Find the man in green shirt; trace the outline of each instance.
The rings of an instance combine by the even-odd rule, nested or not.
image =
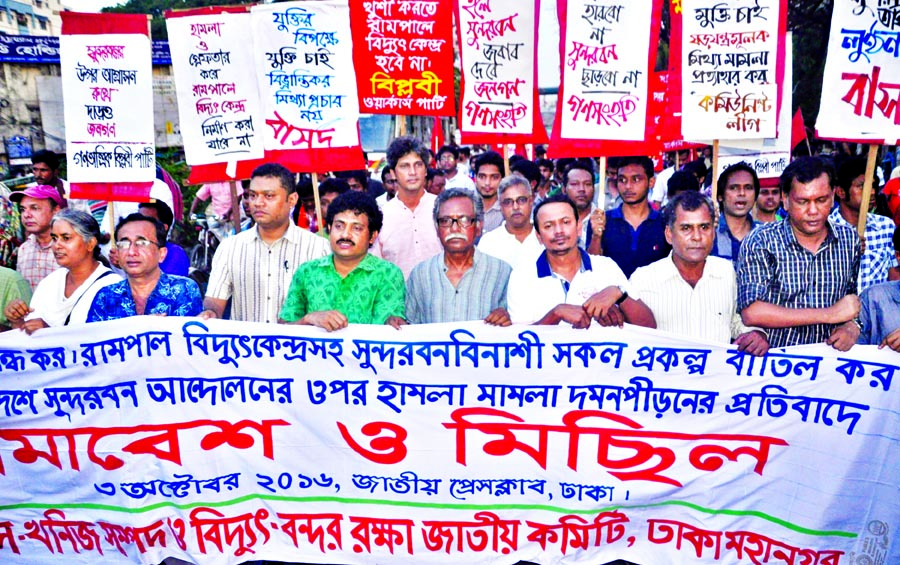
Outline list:
[[[369,254],[369,248],[381,229],[383,216],[374,199],[365,192],[350,191],[340,195],[329,205],[325,220],[332,252],[329,256],[305,262],[296,270],[279,316],[279,323],[286,323],[317,326],[329,331],[341,330],[350,323],[373,324],[388,324],[398,329],[402,323],[405,310],[405,285],[402,271],[391,263]]]

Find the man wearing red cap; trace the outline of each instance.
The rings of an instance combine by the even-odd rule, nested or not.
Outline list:
[[[21,222],[28,239],[18,248],[17,270],[30,285],[33,290],[42,279],[59,267],[51,249],[50,227],[51,219],[62,206],[63,200],[56,188],[48,185],[38,185],[12,194],[9,200],[19,204]]]

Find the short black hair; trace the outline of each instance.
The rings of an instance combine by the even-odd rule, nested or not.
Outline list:
[[[157,243],[160,248],[165,247],[167,238],[167,232],[166,228],[162,222],[152,217],[142,215],[139,213],[133,213],[120,220],[117,224],[114,231],[114,240],[118,242],[118,234],[121,228],[129,223],[142,222],[146,222],[152,224],[155,230]]]
[[[655,177],[655,172],[653,162],[648,156],[625,156],[618,159],[618,170],[630,165],[636,165],[643,168],[648,179]]]
[[[313,192],[313,188],[312,181],[310,177],[304,174],[300,178],[296,186],[296,191],[300,199],[310,198],[314,197]]]
[[[846,190],[849,190],[854,180],[861,175],[865,175],[867,163],[867,157],[863,156],[851,156],[841,161],[837,169],[835,184]],[[877,188],[877,175],[873,176],[873,188]]]
[[[511,168],[514,163],[517,163],[521,161],[526,160],[526,158],[521,155],[517,154],[513,154],[509,156],[507,160]]]
[[[537,160],[538,167],[546,167],[552,172],[555,170],[554,163],[551,159],[541,158]]]
[[[479,170],[482,166],[493,165],[497,167],[502,177],[506,176],[506,173],[503,159],[501,155],[494,151],[486,151],[475,158],[473,165],[471,168],[474,174],[477,175]]]
[[[325,220],[326,226],[330,229],[336,215],[345,212],[349,211],[358,215],[363,214],[367,215],[370,235],[381,230],[383,221],[383,216],[374,198],[365,192],[348,190],[344,192],[334,199],[328,207]]]
[[[276,163],[265,163],[255,168],[251,174],[251,179],[260,177],[265,178],[274,178],[279,180],[279,184],[284,188],[288,195],[293,194],[296,190],[294,175],[287,168],[280,164]]]
[[[733,164],[724,169],[717,181],[717,197],[719,201],[723,200],[729,178],[732,174],[740,172],[746,172],[750,174],[753,180],[755,197],[759,197],[760,187],[760,183],[759,178],[754,168],[746,162],[742,161]]]
[[[594,174],[593,167],[587,163],[579,160],[575,160],[566,166],[563,175],[563,185],[568,185],[569,175],[572,171],[579,170],[585,171],[589,173],[593,182]]]
[[[387,174],[392,173],[393,173],[393,168],[387,165],[382,168],[380,175],[383,184],[386,184],[386,178]]]
[[[340,179],[347,180],[353,178],[357,180],[364,190],[367,188],[368,178],[365,170],[351,170],[347,171],[338,171],[334,173],[335,177]]]
[[[522,160],[510,165],[511,172],[519,173],[530,182],[537,184],[543,179],[538,165],[531,161],[526,160]]]
[[[58,156],[55,152],[45,149],[34,152],[31,158],[32,164],[44,163],[52,170],[58,170],[60,166],[60,161]]]
[[[834,172],[832,167],[825,161],[819,157],[805,156],[797,158],[788,165],[779,178],[779,186],[782,193],[786,195],[790,193],[793,181],[796,181],[803,184],[809,183],[818,178],[823,174],[827,174],[829,186],[833,189],[834,185]]]
[[[667,203],[663,210],[663,218],[666,226],[673,229],[676,219],[678,207],[687,212],[691,212],[700,208],[705,205],[710,215],[711,222],[714,222],[716,217],[714,206],[710,198],[697,190],[688,190],[678,194]]]
[[[705,178],[709,171],[707,167],[703,158],[698,158],[683,165],[682,170],[689,172],[693,174],[699,178]]]
[[[699,182],[695,175],[687,171],[675,171],[670,177],[667,183],[667,195],[670,200],[681,192],[692,191],[696,192],[700,190]]]
[[[392,169],[397,167],[398,160],[410,153],[414,153],[418,155],[427,166],[430,159],[430,150],[419,140],[411,136],[402,136],[394,139],[390,144],[386,152],[386,156],[388,164]]]
[[[335,178],[327,178],[321,182],[318,187],[318,192],[320,196],[329,193],[336,193],[342,195],[350,190],[350,187],[346,180]]]
[[[452,145],[444,145],[438,150],[436,156],[435,154],[436,159],[440,159],[441,155],[445,153],[450,153],[455,159],[459,159],[459,153],[460,155],[459,149]]]
[[[155,202],[147,202],[139,204],[139,209],[144,208],[151,208],[155,210],[160,221],[167,226],[172,227],[174,220],[174,215],[170,207],[164,202],[160,200],[156,200]]]
[[[537,217],[540,210],[544,205],[555,203],[567,203],[571,208],[576,221],[579,217],[577,208],[573,200],[566,195],[560,192],[560,193],[553,194],[547,197],[534,207],[532,220],[535,229],[540,234],[540,229],[537,221]]]

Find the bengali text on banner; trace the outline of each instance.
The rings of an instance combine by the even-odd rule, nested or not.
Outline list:
[[[896,471],[900,466],[900,403],[893,382],[899,368],[896,352],[860,346],[841,354],[823,345],[773,351],[758,359],[724,346],[686,341],[662,332],[630,328],[488,327],[482,323],[406,326],[400,332],[381,326],[353,326],[332,334],[313,328],[177,318],[142,317],[82,327],[39,330],[34,336],[8,331],[0,341],[0,561],[23,564],[159,563],[168,556],[202,564],[238,564],[252,559],[318,563],[424,563],[605,562],[618,558],[639,563],[898,563]]]

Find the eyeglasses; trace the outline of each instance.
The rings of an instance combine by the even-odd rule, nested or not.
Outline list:
[[[501,207],[510,207],[516,204],[521,207],[526,205],[529,202],[530,198],[526,196],[520,196],[515,199],[509,198],[504,199],[500,201]]]
[[[447,228],[451,227],[453,224],[457,224],[461,228],[467,228],[476,222],[476,218],[467,216],[454,217],[444,216],[437,218],[437,222],[440,227]]]
[[[139,238],[133,241],[126,239],[119,240],[115,244],[118,250],[124,252],[129,250],[132,246],[136,246],[140,250],[148,249],[150,245],[159,246],[158,242],[151,241],[144,238]]]

